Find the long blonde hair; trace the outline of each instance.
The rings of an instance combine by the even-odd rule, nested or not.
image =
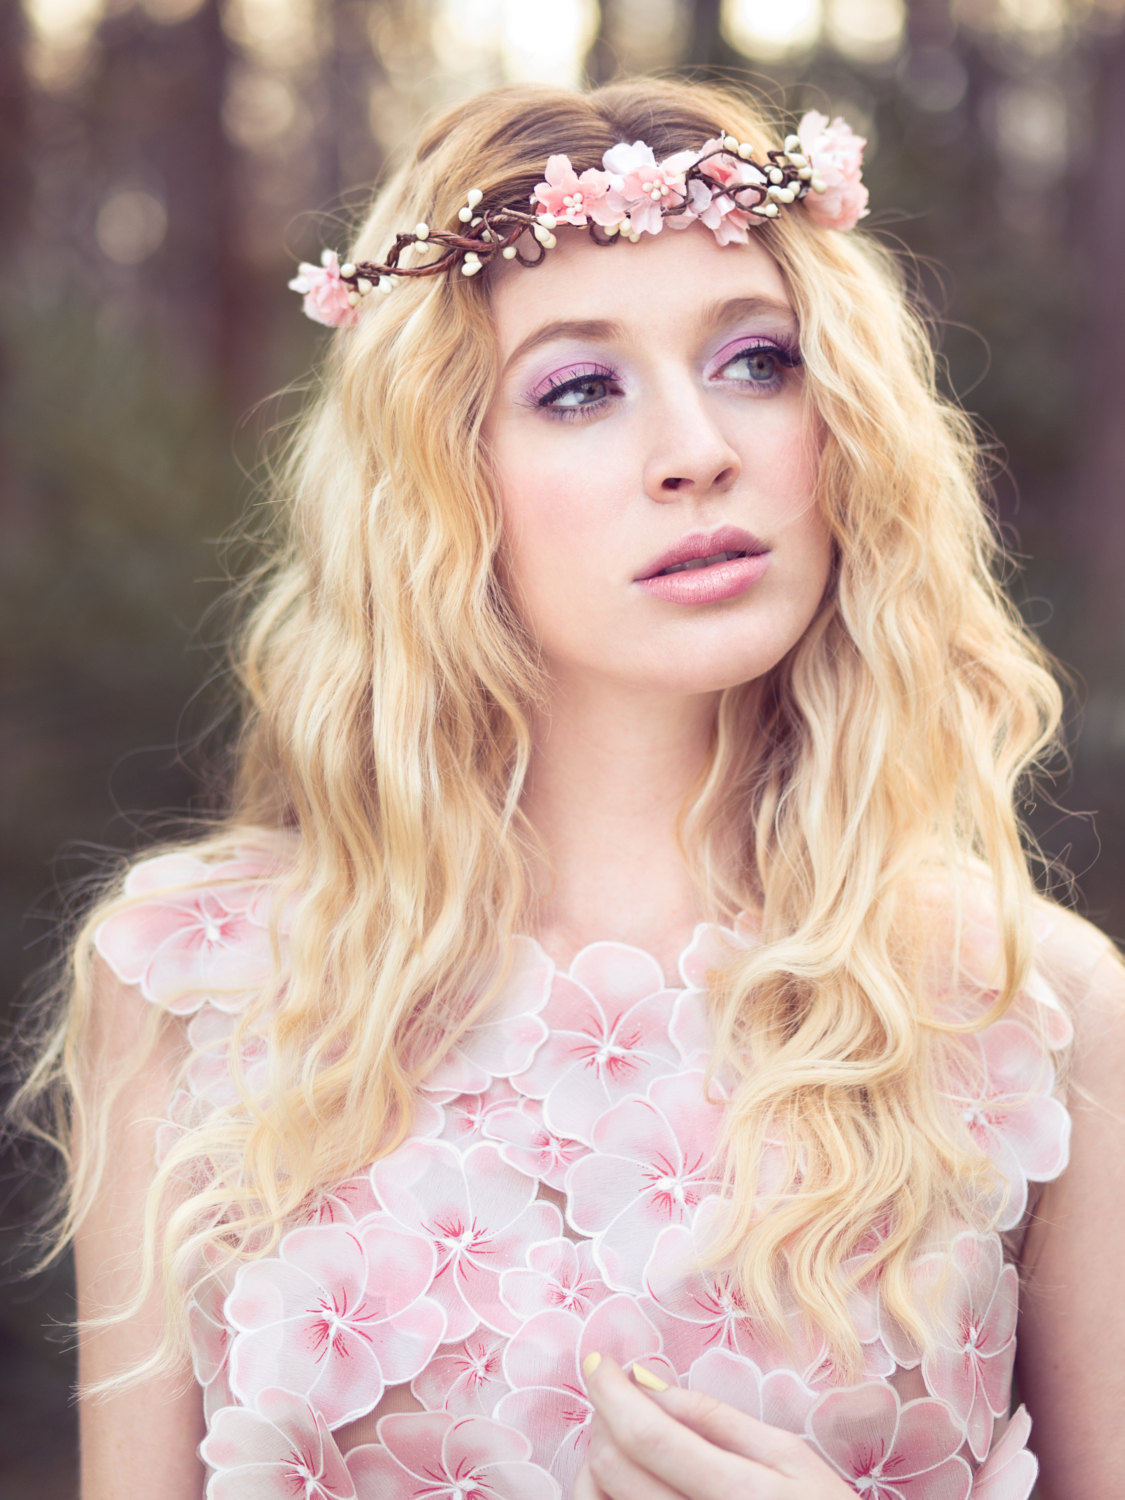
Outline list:
[[[713,980],[718,1053],[739,1078],[726,1118],[731,1201],[726,1241],[755,1308],[781,1322],[777,1269],[784,1261],[798,1302],[846,1366],[858,1352],[839,1269],[877,1222],[883,1231],[874,1249],[892,1310],[915,1328],[904,1266],[938,1216],[974,1210],[983,1166],[956,1132],[934,1078],[944,1036],[921,984],[927,959],[918,872],[931,872],[955,902],[968,870],[986,872],[1004,959],[995,1014],[1010,1001],[1029,971],[1031,885],[1015,803],[1021,780],[1051,744],[1061,707],[1055,682],[995,580],[997,545],[981,500],[977,448],[968,418],[937,393],[931,345],[892,256],[867,235],[824,232],[796,210],[757,232],[780,266],[799,320],[808,391],[824,430],[817,499],[836,541],[835,578],[815,622],[766,682],[723,694],[708,770],[681,827],[714,916],[759,909],[763,940]],[[153,1184],[146,1277],[165,1275],[169,1310],[165,1355],[180,1335],[184,1295],[208,1250],[260,1254],[308,1197],[388,1151],[408,1128],[417,1084],[435,1058],[488,1003],[528,904],[520,797],[529,759],[529,709],[545,692],[533,649],[498,580],[499,520],[481,430],[495,374],[486,277],[410,281],[332,341],[319,392],[290,452],[278,495],[284,530],[237,649],[246,710],[229,815],[191,850],[204,859],[254,844],[275,849],[287,889],[300,892],[285,971],[248,1007],[231,1048],[254,1029],[270,1034],[269,1077],[256,1098],[235,1065],[245,1098],[197,1123],[169,1152]],[[587,94],[513,87],[478,97],[433,125],[375,203],[349,254],[378,260],[402,226],[451,223],[472,185],[495,205],[525,202],[551,153],[565,151],[580,171],[619,141],[646,140],[659,158],[730,129],[763,151],[786,133],[737,94],[709,85],[638,80]],[[120,895],[101,902],[78,942],[72,1002],[25,1095],[67,1095],[87,1148],[72,1158],[65,1240],[99,1191],[109,1090],[80,1067],[90,1020],[89,935]],[[778,1132],[789,1142],[791,1191],[754,1201],[762,1143]],[[717,854],[735,830],[744,859],[733,873]],[[185,1204],[177,1187],[189,1169],[204,1186]]]

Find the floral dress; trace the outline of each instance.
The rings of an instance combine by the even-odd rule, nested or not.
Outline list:
[[[617,941],[590,944],[562,971],[531,938],[517,938],[513,968],[495,1004],[427,1078],[412,1135],[396,1150],[332,1190],[284,1233],[275,1252],[203,1281],[188,1310],[194,1367],[206,1410],[207,1500],[558,1500],[569,1495],[589,1437],[582,1360],[595,1349],[797,1433],[866,1500],[1028,1500],[1036,1474],[1025,1410],[1009,1415],[1019,1285],[1009,1254],[1028,1215],[1029,1186],[1055,1178],[1066,1163],[1070,1120],[1058,1097],[1052,1053],[1067,1047],[1071,1026],[1049,985],[1038,974],[1002,1020],[963,1038],[966,1067],[949,1078],[949,1099],[996,1168],[998,1231],[984,1234],[966,1225],[916,1260],[911,1276],[939,1299],[934,1338],[922,1352],[886,1312],[876,1277],[859,1282],[850,1303],[864,1358],[861,1377],[843,1384],[824,1345],[808,1335],[794,1307],[790,1342],[779,1341],[746,1312],[736,1282],[702,1256],[721,1201],[715,1151],[722,1118],[721,1087],[703,1088],[711,1041],[704,977],[754,931],[699,925],[670,987],[653,956]],[[135,866],[126,887],[136,901],[103,921],[95,941],[108,966],[152,1002],[184,1016],[192,1056],[166,1132],[234,1096],[226,1045],[240,1008],[273,971],[270,886],[252,859],[208,866],[187,855],[167,855]],[[264,1058],[263,1043],[250,1043],[242,1061],[250,1082]]]

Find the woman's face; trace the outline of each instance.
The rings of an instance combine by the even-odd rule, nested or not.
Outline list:
[[[831,539],[812,499],[818,456],[817,424],[806,403],[797,352],[798,330],[777,265],[761,246],[721,246],[701,227],[670,231],[601,249],[580,230],[563,231],[539,268],[496,267],[491,290],[501,375],[485,424],[502,508],[505,573],[518,607],[556,684],[595,678],[624,687],[681,693],[710,692],[763,676],[794,646],[815,616],[830,572]]]

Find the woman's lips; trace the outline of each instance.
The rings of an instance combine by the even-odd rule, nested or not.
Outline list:
[[[687,535],[650,562],[634,581],[649,594],[664,601],[685,604],[705,604],[737,596],[759,579],[769,563],[769,550],[760,540],[740,528],[726,526],[709,533],[698,532]]]
[[[757,582],[769,565],[770,553],[762,552],[685,570],[659,574],[636,580],[636,585],[652,596],[666,602],[693,605],[713,603],[737,596]]]

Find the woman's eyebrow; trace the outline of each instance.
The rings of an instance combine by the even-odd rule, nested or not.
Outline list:
[[[623,331],[621,325],[613,321],[581,319],[577,320],[555,320],[542,326],[520,342],[511,353],[504,365],[504,371],[533,349],[551,341],[566,338],[606,341],[622,336]]]
[[[711,305],[704,310],[700,321],[703,326],[715,327],[738,317],[769,316],[795,327],[797,323],[796,315],[789,303],[775,298],[756,295],[729,299]]]
[[[565,338],[605,341],[624,338],[627,332],[622,324],[610,320],[590,319],[553,320],[541,326],[518,344],[505,362],[504,372],[532,350],[546,343]],[[715,327],[737,317],[766,315],[795,326],[796,318],[791,305],[781,300],[763,296],[751,296],[723,300],[704,308],[700,321],[702,327]]]

